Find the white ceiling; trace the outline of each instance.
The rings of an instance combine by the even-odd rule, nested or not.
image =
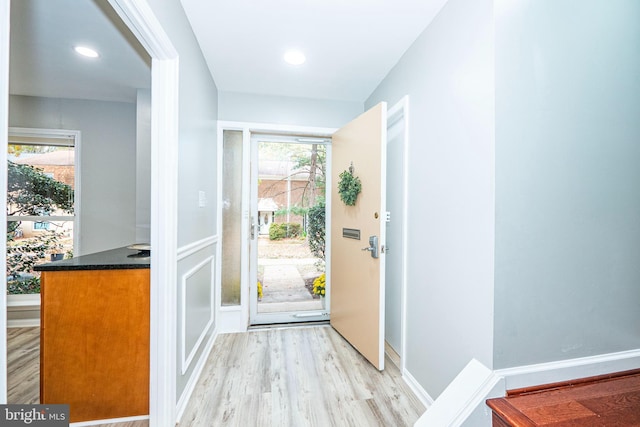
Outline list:
[[[141,47],[116,16],[105,0],[12,0],[11,5],[10,75],[10,93],[19,95],[135,102],[137,88],[150,88],[150,77],[149,58]],[[75,44],[85,44],[99,51],[100,57],[93,60],[79,56],[72,50]]]
[[[356,101],[361,102],[365,100],[448,0],[181,0],[219,90],[263,94]],[[291,48],[303,49],[308,61],[301,66],[288,66],[283,60],[284,51]]]
[[[219,90],[238,92],[339,100],[364,101],[448,0],[181,0]],[[150,88],[149,58],[109,7],[106,0],[13,0],[11,6],[10,94],[134,102],[136,88]],[[308,61],[300,66],[290,66],[283,61],[283,53],[290,48],[303,49]],[[96,61],[77,56],[71,48],[77,43],[85,43],[96,48],[102,55]]]

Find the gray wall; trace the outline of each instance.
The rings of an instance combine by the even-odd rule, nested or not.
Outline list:
[[[359,102],[326,100],[250,94],[231,92],[220,92],[219,97],[219,120],[237,121],[320,127],[340,127],[356,117],[363,112],[363,104]]]
[[[450,0],[365,103],[367,109],[382,100],[391,106],[407,93],[410,97],[409,118],[409,180],[407,334],[406,367],[433,399],[437,397],[473,357],[491,368],[493,361],[493,324],[494,150],[493,0]]]
[[[149,243],[151,239],[150,237],[151,207],[151,94],[149,89],[140,89],[137,91],[136,114],[136,222],[136,237],[135,241],[138,243]]]
[[[81,157],[80,162],[81,198],[79,240],[80,248],[75,250],[75,256],[128,245],[135,241],[136,208],[135,182],[136,178],[136,105],[131,103],[94,101],[16,96],[11,95],[9,101],[9,126],[20,127],[62,129],[81,130]]]
[[[634,0],[521,1],[496,3],[496,266],[495,297],[495,369],[640,348],[640,46],[640,2]]]
[[[211,311],[202,306],[202,296],[210,295],[214,288],[214,272],[201,264],[211,256],[215,256],[215,244],[210,243],[192,254],[182,256],[179,248],[201,241],[216,234],[216,187],[216,142],[218,93],[215,85],[179,0],[149,0],[149,4],[179,55],[179,121],[178,198],[178,249],[179,257],[177,287],[179,291],[177,336],[176,361],[177,393],[176,400],[178,401],[194,371],[194,367],[202,356],[205,344],[213,331],[205,328]],[[185,350],[189,353],[196,343],[192,337],[199,337],[204,333],[200,346],[195,346],[194,359],[183,374],[180,361]],[[207,201],[206,206],[200,208],[198,202],[199,191],[204,191]],[[181,295],[185,297],[185,308],[183,311]],[[187,330],[183,340],[182,330],[183,324]]]

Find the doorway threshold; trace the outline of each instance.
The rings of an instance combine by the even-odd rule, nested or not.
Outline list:
[[[270,329],[279,329],[299,327],[329,326],[330,323],[329,320],[322,320],[320,321],[296,322],[283,323],[261,324],[255,325],[251,325],[247,328],[249,332],[252,331]]]

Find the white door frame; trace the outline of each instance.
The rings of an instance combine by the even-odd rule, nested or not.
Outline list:
[[[249,239],[249,300],[249,323],[252,325],[320,321],[328,320],[330,311],[330,291],[327,292],[324,301],[324,307],[320,309],[301,312],[284,312],[258,313],[257,288],[258,250],[258,239],[259,235],[258,226],[258,171],[259,157],[258,142],[265,142],[310,145],[309,141],[299,142],[298,138],[310,138],[309,134],[275,135],[262,133],[258,134],[254,131],[250,131],[250,153],[251,157],[249,179],[250,194],[249,203],[249,220],[254,219],[254,226],[255,239]],[[331,178],[329,160],[331,156],[331,143],[321,142],[326,148],[326,188],[331,189]],[[330,255],[330,248],[325,242],[325,254]],[[327,135],[317,139],[331,139]],[[329,230],[331,226],[327,226],[325,219],[325,228]],[[330,285],[326,285],[326,289],[330,290]],[[325,215],[330,222],[330,215]],[[325,209],[329,214],[331,210]]]
[[[176,420],[176,341],[177,309],[176,304],[177,230],[178,133],[179,77],[178,53],[148,4],[145,0],[109,0],[110,4],[152,57],[151,87],[151,246],[150,329],[150,427],[174,425]]]
[[[7,185],[6,181],[7,169],[8,126],[9,74],[9,60],[10,12],[10,0],[0,0],[0,47],[0,140],[1,144],[0,155],[0,192],[0,209],[4,217],[0,222],[0,234],[6,236],[6,213]],[[6,274],[0,282],[0,403],[7,403],[7,307],[6,284]],[[0,271],[6,271],[6,237],[0,246]]]
[[[174,425],[176,417],[176,381],[175,332],[176,318],[175,293],[177,253],[177,190],[178,112],[178,54],[146,0],[109,0],[110,4],[152,57],[151,154],[151,244],[154,249],[151,256],[150,375],[150,427]],[[0,174],[6,177],[8,124],[8,111],[10,0],[0,0],[0,58],[0,141],[5,149],[0,150]],[[6,278],[0,281],[0,403],[6,403],[7,395],[6,322]],[[6,182],[0,187],[0,208],[6,217]],[[0,269],[6,266],[6,242],[0,243]],[[6,221],[2,219],[0,227],[6,228]]]
[[[73,230],[80,230],[81,184],[80,180],[81,172],[81,165],[80,161],[81,155],[81,131],[77,130],[62,129],[26,128],[18,127],[9,127],[8,130],[9,137],[7,143],[14,137],[25,137],[35,139],[42,138],[58,140],[73,140],[74,154],[74,199]],[[78,232],[73,232],[73,252],[77,254],[81,254],[80,241]]]
[[[251,133],[281,134],[329,137],[335,132],[335,128],[257,123],[253,122],[218,121],[218,153],[223,153],[223,130],[234,130],[243,132],[243,183],[242,206],[242,242],[248,242],[248,237],[251,203],[250,205],[249,168],[244,166],[248,164],[251,147],[250,137]],[[219,297],[216,303],[220,314],[218,323],[219,333],[242,332],[246,331],[249,323],[250,307],[249,255],[247,249],[242,254],[241,265],[242,276],[241,289],[241,302],[239,306],[222,306]],[[222,230],[222,160],[222,154],[218,159],[218,211],[217,215],[218,221],[217,229]],[[221,286],[220,277],[216,278],[216,295],[221,295]],[[221,253],[222,237],[218,242],[217,253]],[[218,272],[221,272],[221,258],[218,256]],[[330,212],[330,200],[327,200],[327,211]],[[326,246],[330,246],[330,238],[325,242]],[[327,222],[327,230],[330,226],[330,222]],[[331,169],[327,169],[328,174]],[[327,168],[331,167],[328,163]]]
[[[409,144],[409,96],[407,94],[387,111],[387,124],[391,123],[391,118],[398,117],[403,121],[403,164],[404,164],[402,180],[402,197],[403,211],[402,220],[404,225],[402,235],[402,248],[403,254],[401,270],[401,321],[401,340],[400,371],[404,378],[406,370],[406,333],[407,279],[407,253],[408,231],[407,227],[408,221],[408,186]]]

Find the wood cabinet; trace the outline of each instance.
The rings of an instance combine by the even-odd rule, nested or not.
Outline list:
[[[640,370],[631,370],[575,380],[508,391],[506,397],[487,400],[487,404],[493,411],[492,418],[494,427],[528,427],[545,426],[570,427],[615,426],[619,427],[640,425]]]
[[[149,296],[150,270],[146,268],[128,269],[42,271],[40,399],[42,404],[70,404],[70,422],[149,415]]]

